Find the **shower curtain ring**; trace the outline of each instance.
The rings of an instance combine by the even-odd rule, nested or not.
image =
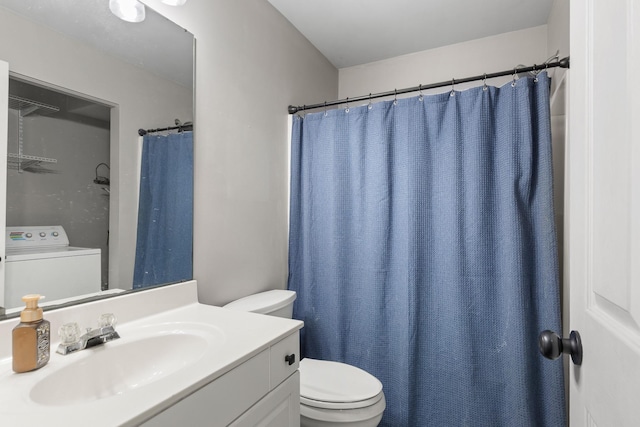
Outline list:
[[[514,87],[516,86],[517,72],[517,67],[514,68],[513,78],[511,86]]]
[[[327,117],[328,113],[327,112],[327,103],[325,100],[324,105],[324,117]]]
[[[394,89],[394,100],[393,104],[394,106],[397,105],[397,89]]]
[[[346,101],[346,106],[345,113],[349,113],[350,109],[349,108],[349,99],[347,96]]]
[[[535,64],[534,63],[532,72],[534,76],[534,83],[537,83],[538,81],[538,74],[539,74],[541,70],[537,70],[537,65]]]
[[[452,78],[451,89],[450,95],[451,97],[455,96],[455,80],[456,79]]]
[[[483,85],[483,91],[485,91],[489,88],[488,87],[486,83],[487,76],[485,72],[484,74]]]
[[[420,83],[419,88],[419,101],[423,101],[422,85]]]
[[[371,110],[372,108],[372,103],[371,98],[372,94],[370,92],[369,97],[368,110]]]

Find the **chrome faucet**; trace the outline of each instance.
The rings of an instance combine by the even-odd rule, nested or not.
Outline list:
[[[59,330],[59,334],[61,341],[57,349],[57,353],[64,355],[88,348],[103,344],[121,338],[115,329],[116,317],[109,313],[101,315],[99,322],[99,327],[95,329],[87,328],[87,332],[80,336],[80,329],[77,323],[68,323],[61,326]]]

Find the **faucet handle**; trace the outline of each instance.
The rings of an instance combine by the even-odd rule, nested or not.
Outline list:
[[[79,325],[75,322],[74,322],[64,324],[59,328],[58,333],[60,339],[63,344],[69,344],[74,343],[80,340],[80,329]]]
[[[99,327],[103,328],[106,327],[115,327],[117,320],[116,316],[112,313],[105,313],[100,316],[98,321],[99,325]]]

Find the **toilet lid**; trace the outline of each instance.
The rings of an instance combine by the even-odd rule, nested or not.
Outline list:
[[[359,368],[343,363],[305,358],[299,362],[300,380],[300,390],[301,400],[305,401],[314,406],[328,406],[326,404],[348,404],[357,403],[349,407],[361,407],[373,404],[381,398],[382,384],[376,377]]]

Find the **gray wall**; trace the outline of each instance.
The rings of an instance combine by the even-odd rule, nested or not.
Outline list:
[[[523,30],[506,33],[414,53],[371,63],[340,69],[340,98],[353,97],[369,93],[384,92],[402,88],[444,81],[510,69],[520,64],[530,65],[544,61],[547,57],[547,27],[544,25]],[[488,84],[499,86],[509,81],[511,76],[490,80]],[[473,82],[466,84],[456,84],[456,91],[483,83]],[[448,88],[439,88],[432,91],[438,93],[447,92]],[[407,96],[417,96],[416,92]]]
[[[268,289],[285,288],[287,279],[288,231],[287,217],[288,133],[286,106],[290,104],[307,104],[337,98],[338,72],[298,31],[265,0],[192,0],[178,8],[164,5],[158,0],[148,0],[144,2],[193,33],[196,38],[195,196],[194,276],[198,281],[199,301],[210,304],[222,304],[245,295]]]

